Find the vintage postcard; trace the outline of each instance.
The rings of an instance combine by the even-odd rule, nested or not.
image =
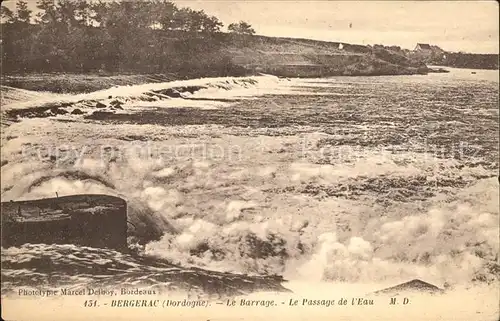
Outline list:
[[[358,320],[499,320],[499,6],[497,1],[340,1],[14,0],[1,3],[1,307],[3,320]]]

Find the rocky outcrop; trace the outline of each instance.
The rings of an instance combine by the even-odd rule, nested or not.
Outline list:
[[[81,110],[82,109],[77,108],[75,109],[70,113],[73,115],[81,115],[85,113]]]
[[[69,112],[64,109],[59,107],[52,107],[51,109],[50,107],[49,113],[48,111],[49,116],[62,115],[64,115],[68,113]]]
[[[442,289],[436,286],[418,279],[415,279],[410,281],[391,287],[380,290],[374,292],[374,294],[386,294],[395,295],[406,292],[411,291],[415,291],[425,293],[437,294],[444,293],[444,289]]]
[[[16,246],[27,243],[35,244],[39,243],[52,244],[75,244],[100,248],[108,248],[122,250],[127,249],[127,204],[122,198],[105,195],[76,195],[27,201],[13,201],[1,203],[2,215],[1,225],[2,229],[2,247]]]
[[[261,72],[286,77],[318,77],[341,76],[364,76],[424,74],[428,72],[427,66],[423,63],[405,56],[403,52],[386,48],[344,44],[343,50],[333,46],[333,43],[316,41],[305,46],[305,40],[289,40],[283,39],[275,44],[275,51],[266,51],[266,45],[254,45],[265,50],[255,52],[242,50],[238,48],[231,50],[234,57],[233,62],[245,67],[255,72]],[[268,39],[268,42],[276,41]]]
[[[450,71],[446,69],[442,68],[429,68],[429,73],[449,73]]]
[[[207,87],[199,86],[181,86],[183,87],[165,88],[167,89],[156,90],[151,93],[158,95],[161,99],[162,97],[160,96],[165,96],[171,98],[184,98],[182,94],[184,93],[188,93],[193,94],[193,93],[202,89],[206,88]]]

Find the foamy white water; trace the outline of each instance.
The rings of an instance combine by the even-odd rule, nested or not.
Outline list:
[[[156,83],[151,83],[139,85],[117,86],[107,89],[96,91],[91,93],[75,94],[56,94],[40,92],[41,93],[25,90],[12,88],[8,88],[2,110],[29,108],[61,103],[74,103],[92,101],[99,101],[104,103],[108,103],[115,99],[122,99],[134,106],[139,102],[148,97],[144,95],[159,90],[189,86],[202,88],[196,94],[184,93],[183,97],[224,99],[235,98],[249,98],[258,96],[264,93],[280,92],[284,87],[277,77],[266,75],[263,76],[247,77],[237,77],[205,78]],[[172,99],[175,101],[163,106],[170,107],[181,107],[185,104],[182,99]],[[154,107],[156,105],[150,101],[148,106]],[[164,96],[165,99],[171,99],[170,97]],[[198,107],[203,107],[201,103]],[[156,100],[161,100],[156,97]]]

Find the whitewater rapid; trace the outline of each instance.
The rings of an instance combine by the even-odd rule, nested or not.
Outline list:
[[[383,77],[376,81],[360,78],[321,80],[280,79],[271,76],[205,79],[118,87],[92,93],[75,95],[33,94],[12,95],[1,111],[60,105],[70,113],[76,108],[83,109],[84,115],[52,115],[40,118],[21,117],[2,129],[2,201],[26,199],[85,193],[102,193],[120,196],[128,200],[130,220],[138,227],[130,230],[132,245],[140,247],[144,254],[165,259],[177,264],[245,274],[281,274],[295,282],[395,283],[417,278],[439,285],[464,286],[472,282],[487,283],[496,282],[498,265],[498,164],[493,159],[498,150],[462,158],[444,157],[423,149],[423,143],[404,141],[392,149],[384,142],[414,125],[412,136],[429,135],[419,123],[400,125],[396,114],[384,114],[388,104],[412,108],[412,113],[425,116],[436,114],[436,124],[450,124],[442,112],[424,107],[420,111],[404,104],[419,101],[420,95],[427,94],[444,106],[469,108],[471,118],[486,119],[485,128],[495,130],[494,82],[435,75],[430,79],[419,76],[391,78]],[[309,120],[301,114],[307,109],[315,120],[332,119],[327,125],[317,122],[281,124],[265,127],[249,120],[248,126],[216,123],[202,119],[196,124],[167,125],[130,118],[126,122],[89,119],[98,101],[108,110],[113,100],[120,100],[122,109],[112,113],[138,114],[154,110],[157,119],[169,118],[171,109],[192,109],[191,117],[221,109],[240,119],[259,119],[272,111],[290,119]],[[458,106],[443,93],[447,90],[463,90],[469,86],[478,93],[462,106]],[[197,86],[196,92],[183,91],[178,98],[163,97],[159,90]],[[344,140],[342,154],[328,154],[324,147]],[[406,91],[399,91],[396,102],[388,100],[387,93],[405,85]],[[363,115],[386,116],[366,123],[355,120]],[[373,104],[359,116],[355,109],[368,103]],[[369,139],[385,134],[382,145]],[[492,141],[488,130],[482,139]],[[350,108],[347,114],[334,114]],[[18,248],[13,252],[21,255],[23,250]],[[481,97],[480,92],[486,92],[491,96]]]
[[[234,99],[255,98],[263,94],[270,94],[283,91],[291,86],[275,77],[268,75],[245,77],[204,78],[137,85],[117,86],[89,93],[75,94],[57,94],[46,92],[37,92],[10,87],[2,86],[2,110],[20,109],[63,104],[72,104],[72,108],[88,106],[88,102],[100,102],[107,104],[114,99],[123,100],[130,108],[147,106],[170,107],[183,107],[187,106],[200,108],[225,105],[215,103],[209,100],[198,104],[192,101],[185,103],[183,99],[173,99],[156,91],[186,87],[193,88],[194,92],[185,91],[181,94],[182,98],[209,98],[213,100],[220,99]],[[159,103],[163,100],[170,101]]]

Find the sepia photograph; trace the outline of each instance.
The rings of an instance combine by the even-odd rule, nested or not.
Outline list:
[[[131,0],[11,0],[1,2],[0,47],[1,67],[1,307],[3,320],[270,320],[500,320],[499,199],[499,2],[481,1]]]

